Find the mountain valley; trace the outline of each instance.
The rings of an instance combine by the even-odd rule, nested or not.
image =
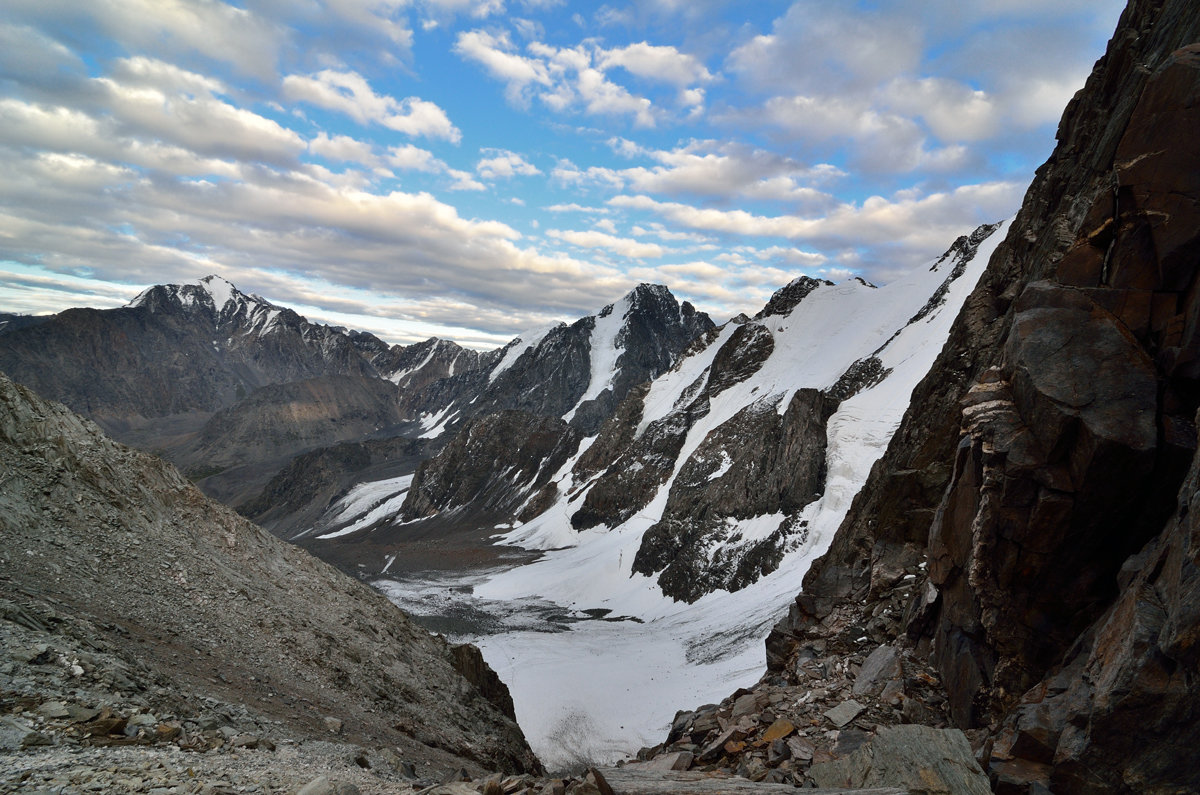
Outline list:
[[[797,276],[755,313],[719,324],[662,285],[642,284],[592,315],[522,334],[497,350],[478,352],[441,339],[391,346],[371,334],[315,323],[216,277],[150,288],[121,310],[72,309],[50,317],[0,316],[0,685],[0,752],[29,772],[0,775],[0,791],[44,790],[181,791],[295,791],[324,775],[370,792],[521,793],[782,791],[807,785],[833,792],[1179,793],[1200,791],[1200,770],[1192,761],[1200,708],[1200,547],[1191,505],[1198,487],[1200,199],[1200,16],[1187,0],[1132,0],[1104,56],[1062,117],[1056,146],[1015,217],[967,230],[939,257],[882,285]],[[109,761],[120,775],[86,778]]]

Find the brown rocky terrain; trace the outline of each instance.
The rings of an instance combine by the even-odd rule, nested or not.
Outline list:
[[[1200,405],[1197,272],[1200,261],[1200,160],[1194,134],[1200,127],[1200,13],[1184,0],[1134,0],[1126,10],[1108,51],[1062,118],[1055,153],[1039,171],[1016,220],[963,311],[938,362],[916,391],[905,419],[823,558],[809,571],[791,614],[767,641],[773,670],[793,670],[808,641],[838,620],[869,628],[899,578],[916,561],[929,563],[900,620],[892,613],[885,630],[935,668],[946,690],[949,718],[972,734],[998,792],[1188,792],[1200,790],[1200,767],[1194,764],[1200,697],[1194,642],[1198,615],[1195,532],[1188,510],[1195,486],[1196,412]]]
[[[40,757],[60,747],[75,749],[147,744],[191,751],[271,753],[269,748],[330,739],[356,746],[389,775],[440,778],[449,770],[531,772],[539,767],[515,722],[507,692],[471,647],[452,647],[418,627],[380,595],[210,501],[163,461],[114,443],[94,425],[0,376],[0,627],[4,765],[8,787],[16,770],[38,767]],[[295,791],[297,772],[278,778],[276,791]]]
[[[213,414],[196,434],[159,452],[186,472],[204,492],[228,505],[239,506],[261,493],[270,478],[298,454],[346,442],[362,440],[374,436],[397,436],[400,431],[413,429],[397,406],[399,389],[389,382],[376,377],[330,375],[262,387],[234,405]]]

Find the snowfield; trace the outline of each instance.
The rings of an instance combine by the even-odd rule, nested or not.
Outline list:
[[[852,500],[898,426],[914,388],[941,350],[952,322],[1005,232],[1007,223],[985,240],[961,277],[951,283],[942,305],[909,326],[950,272],[951,259],[932,271],[928,265],[877,290],[856,281],[814,290],[788,315],[759,320],[774,336],[775,348],[758,373],[718,394],[709,413],[690,430],[671,480],[707,434],[752,402],[768,401],[782,413],[796,388],[828,388],[857,360],[875,354],[891,372],[883,381],[842,402],[827,426],[827,481],[823,496],[805,507],[799,519],[808,522],[774,573],[735,593],[716,591],[689,605],[664,597],[653,579],[630,571],[644,532],[661,518],[671,483],[667,482],[644,510],[621,525],[576,532],[568,522],[587,490],[497,537],[503,543],[546,552],[534,563],[456,578],[400,582],[381,580],[375,584],[402,606],[420,614],[474,610],[496,620],[455,636],[476,643],[512,692],[519,722],[536,753],[551,770],[582,763],[612,763],[663,740],[676,711],[716,701],[757,680],[765,668],[764,638],[794,598],[812,561],[827,549]],[[716,342],[656,380],[646,399],[642,427],[670,413],[735,328],[729,323]],[[745,538],[762,537],[778,526],[781,516],[771,516],[735,523]],[[558,473],[560,495],[570,493],[572,460]]]

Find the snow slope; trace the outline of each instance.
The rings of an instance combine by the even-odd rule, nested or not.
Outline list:
[[[579,620],[562,633],[503,628],[494,634],[468,635],[512,690],[519,720],[534,749],[551,768],[580,761],[611,762],[661,740],[676,710],[718,700],[735,688],[756,681],[764,666],[763,638],[791,602],[810,563],[826,549],[851,502],[900,422],[915,384],[926,374],[941,348],[953,320],[1004,233],[997,228],[947,286],[940,306],[929,301],[947,281],[953,259],[920,269],[882,288],[873,288],[858,281],[816,289],[787,315],[762,318],[775,346],[756,373],[714,396],[708,414],[692,424],[672,475],[645,508],[619,526],[575,531],[568,520],[586,496],[586,488],[574,490],[571,462],[558,473],[560,500],[537,518],[509,529],[502,542],[547,552],[539,561],[471,581],[468,595],[447,586],[444,597],[486,606],[550,601],[579,618],[605,611],[637,621]],[[827,424],[827,480],[823,495],[803,508],[798,518],[808,529],[791,541],[776,571],[735,592],[715,591],[688,605],[666,598],[653,578],[631,572],[644,533],[662,517],[671,484],[685,462],[707,436],[747,406],[757,403],[781,412],[797,388],[829,389],[854,362],[874,355],[881,361],[887,377],[841,402]],[[710,345],[655,381],[646,398],[640,431],[679,408],[735,329],[730,323]],[[727,521],[744,538],[762,537],[777,526],[782,515]],[[388,592],[406,591],[412,584],[388,584]]]

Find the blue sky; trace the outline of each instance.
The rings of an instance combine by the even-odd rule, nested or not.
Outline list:
[[[317,320],[370,330],[395,343],[440,336],[482,349],[498,345],[525,329],[595,311],[641,281],[661,282],[718,320],[760,308],[772,291],[802,273],[839,281],[855,274],[879,283],[942,252],[959,234],[1014,213],[1035,169],[1049,154],[1060,112],[1103,50],[1123,5],[1109,0],[957,0],[849,2],[682,0],[594,3],[529,0],[8,0],[0,11],[0,311],[49,312],[72,306],[118,307],[149,284],[188,281],[213,273]]]

